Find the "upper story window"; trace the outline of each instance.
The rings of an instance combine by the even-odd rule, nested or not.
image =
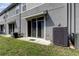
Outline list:
[[[25,11],[26,9],[26,3],[23,3],[22,7],[22,11]]]
[[[16,9],[16,14],[20,13],[19,12],[19,9]]]
[[[6,19],[8,16],[6,13],[3,18],[4,19]]]
[[[5,16],[3,16],[3,19],[5,19]]]
[[[17,6],[16,9],[16,13],[17,15],[20,11],[19,6]]]

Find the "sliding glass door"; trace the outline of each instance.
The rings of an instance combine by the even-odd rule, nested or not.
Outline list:
[[[4,31],[4,25],[0,25],[0,33],[3,33]]]
[[[43,38],[44,38],[44,17],[39,17],[41,18],[36,18],[28,21],[28,37]]]
[[[10,34],[14,33],[15,27],[15,22],[13,23],[11,23],[7,26],[9,26],[9,34]]]

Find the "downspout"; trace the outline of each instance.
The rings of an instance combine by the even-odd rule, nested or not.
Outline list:
[[[72,3],[70,3],[70,36],[72,33]]]
[[[76,34],[76,11],[75,2],[74,5],[74,14],[73,12],[74,16],[74,28],[72,28],[72,3],[70,3],[70,34],[72,34],[72,29],[74,29],[74,34]]]
[[[6,13],[4,16],[5,24],[4,23],[5,29],[5,34],[7,34],[6,29],[6,15],[5,17]]]
[[[74,34],[76,34],[76,4],[74,2]]]
[[[19,19],[19,34],[21,34],[21,2],[19,5],[20,10]]]
[[[70,3],[70,42],[71,42],[71,44],[73,46],[74,49],[74,47],[76,42],[75,42],[75,39],[76,39],[76,7],[75,7],[75,3],[73,4],[73,12],[72,12],[72,3]],[[73,20],[72,20],[72,16],[73,16]],[[72,24],[74,24],[72,28]],[[75,21],[72,23],[72,21]],[[74,32],[71,31],[74,30]],[[72,13],[74,13],[72,14]]]
[[[74,2],[74,41],[76,44],[75,40],[76,42],[76,4]]]
[[[67,4],[67,23],[68,35],[68,45],[69,47],[69,43],[70,33],[70,22],[69,24],[70,20],[69,18],[70,16],[70,12],[69,14],[70,9],[69,6],[70,6],[68,2]]]
[[[5,29],[5,35],[6,33],[6,18],[5,21],[5,25],[4,23]]]
[[[68,33],[69,35],[69,3],[67,3],[67,23]]]

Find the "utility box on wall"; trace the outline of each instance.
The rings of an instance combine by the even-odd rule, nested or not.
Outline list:
[[[53,28],[53,42],[55,45],[64,46],[68,46],[69,42],[68,41],[68,28],[66,27],[57,27]]]

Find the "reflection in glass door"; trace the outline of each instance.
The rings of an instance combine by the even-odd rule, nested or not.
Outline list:
[[[36,37],[36,19],[32,19],[32,31],[31,29],[32,33],[31,32],[32,36],[32,37]]]
[[[40,38],[44,38],[44,21],[38,21],[37,25],[38,23],[38,37]]]

